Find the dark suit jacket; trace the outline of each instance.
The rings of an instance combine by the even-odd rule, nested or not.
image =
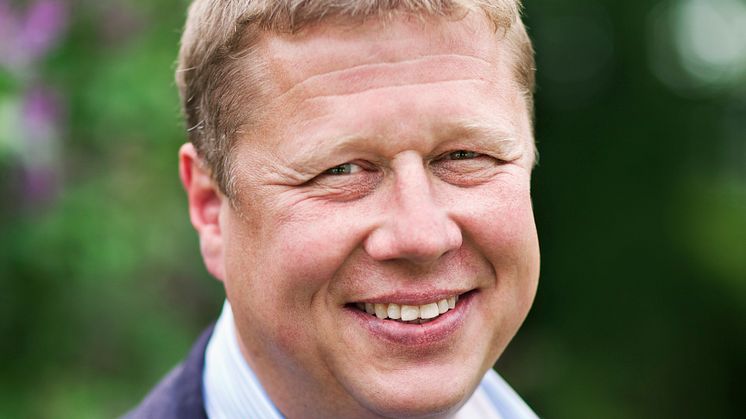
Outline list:
[[[207,419],[202,392],[203,372],[204,368],[206,347],[213,330],[214,325],[203,332],[191,350],[186,360],[173,369],[143,400],[140,405],[125,415],[124,419]]]

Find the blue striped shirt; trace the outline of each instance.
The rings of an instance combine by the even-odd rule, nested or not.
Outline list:
[[[205,409],[209,418],[216,419],[250,418],[257,419],[279,419],[283,417],[271,400],[255,375],[241,354],[235,330],[232,311],[227,300],[207,347],[203,383]],[[497,373],[490,369],[472,396],[456,415],[456,419],[537,419],[536,415],[515,392]]]

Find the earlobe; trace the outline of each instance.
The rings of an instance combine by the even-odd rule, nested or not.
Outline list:
[[[222,281],[224,280],[223,238],[220,223],[220,215],[223,202],[225,198],[216,183],[212,178],[209,168],[204,164],[191,143],[186,143],[179,150],[179,171],[181,180],[187,195],[191,223],[197,232],[200,240],[200,249],[206,268],[213,276]]]

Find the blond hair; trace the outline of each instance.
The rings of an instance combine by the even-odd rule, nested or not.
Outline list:
[[[514,75],[526,98],[529,113],[533,115],[534,59],[532,46],[520,17],[521,0],[194,0],[191,4],[181,42],[176,79],[188,128],[189,138],[224,193],[231,196],[230,157],[238,131],[255,120],[261,110],[265,71],[256,51],[260,34],[264,32],[296,32],[334,16],[353,21],[390,16],[398,12],[437,17],[460,17],[471,11],[481,10],[493,24],[496,31],[503,31],[507,42],[516,57],[514,61]]]

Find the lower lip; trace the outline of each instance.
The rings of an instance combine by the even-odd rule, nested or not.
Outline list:
[[[372,335],[387,342],[410,347],[420,347],[434,345],[447,341],[452,337],[462,328],[472,303],[477,293],[473,291],[460,296],[455,308],[443,313],[433,320],[422,324],[410,324],[392,320],[383,319],[351,307],[345,309],[351,315]]]

